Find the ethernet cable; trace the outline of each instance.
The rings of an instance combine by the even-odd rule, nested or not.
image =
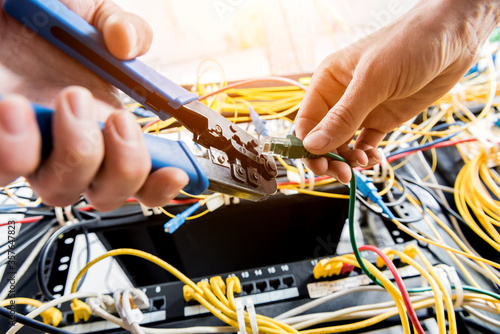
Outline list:
[[[371,318],[357,323],[331,327],[324,329],[305,331],[300,332],[303,333],[336,332],[342,330],[350,330],[354,328],[363,328],[381,321],[389,317],[400,313],[397,309],[391,310],[379,309],[385,313],[376,315]],[[216,315],[220,313],[214,308],[213,304],[208,301],[210,300],[214,301],[217,297],[218,293],[212,294],[213,288],[211,285],[206,285],[196,292],[195,292],[194,288],[199,286],[190,284],[188,279],[185,283],[189,285],[201,303],[214,311]],[[139,256],[146,259],[151,260],[160,265],[164,268],[170,271],[174,268],[155,257],[142,251],[122,249],[109,252],[100,258],[102,259],[109,256],[122,255],[132,255]],[[142,327],[141,328],[145,333],[150,334],[163,333],[172,333],[172,331],[160,329],[155,330]],[[380,275],[379,279],[385,283],[386,278],[382,276],[380,272],[369,263],[366,264],[377,276]],[[432,301],[423,302],[418,301],[414,304],[416,308],[428,307],[432,305]],[[228,328],[211,328],[214,330],[209,330],[209,328],[204,328],[205,332],[225,332]],[[353,261],[353,264],[358,264],[352,256],[342,257],[342,261]],[[283,330],[278,331],[271,328],[267,328],[270,329],[269,333],[282,333]],[[75,297],[76,295],[62,297],[67,301]],[[472,288],[474,292],[484,293],[481,289]],[[52,301],[51,304],[60,303],[62,299]],[[220,316],[226,320],[231,321],[231,319],[226,316]],[[198,329],[194,328],[192,333],[200,333]],[[428,274],[426,270],[421,268],[423,275]],[[89,263],[89,266],[82,271],[87,270],[93,265]],[[351,312],[351,316],[348,318],[352,319],[355,314]],[[232,289],[227,289],[228,293],[233,293]],[[500,296],[492,295],[492,298],[500,298]],[[76,286],[77,278],[73,284],[74,289]],[[181,333],[189,333],[188,329],[185,331],[181,331]],[[361,314],[357,314],[360,318],[365,316]],[[487,298],[480,295],[481,300]],[[179,272],[172,271],[178,276]],[[466,296],[466,300],[470,300],[470,297]],[[321,318],[316,318],[317,321],[325,318]],[[79,276],[84,275],[80,271]],[[96,259],[95,263],[101,260]],[[352,290],[351,292],[356,292],[356,290]],[[206,296],[210,296],[208,300]],[[217,306],[224,307],[218,304]],[[430,282],[432,284],[432,278]],[[105,313],[99,313],[100,315]],[[390,282],[387,283],[392,285]],[[439,294],[434,295],[439,296]]]
[[[301,140],[293,135],[289,135],[285,138],[264,138],[262,146],[262,152],[265,154],[270,154],[293,159],[304,158],[308,158],[312,159],[321,157],[318,155],[312,154],[305,149]],[[360,253],[357,245],[354,227],[354,218],[356,194],[356,176],[353,169],[351,168],[348,221],[350,240],[355,257],[364,273],[374,282],[380,285],[381,284],[365,265]],[[330,152],[322,156],[337,161],[347,163],[343,158],[336,154]]]
[[[396,282],[401,294],[409,316],[411,320],[414,327],[419,334],[424,334],[424,331],[419,321],[407,290],[404,284],[403,280],[399,274],[397,268],[388,256],[376,247],[366,245],[359,248],[360,251],[371,251],[376,253],[384,262],[391,272]]]
[[[80,298],[97,297],[98,295],[97,293],[87,292],[80,292],[60,297],[44,304],[28,314],[26,317],[30,319],[33,319],[52,307],[56,307],[58,305],[72,300],[76,298]],[[15,326],[11,327],[5,334],[14,334],[18,332],[23,326],[22,322],[18,322]],[[64,331],[65,334],[69,332]],[[49,326],[53,328],[55,327]]]

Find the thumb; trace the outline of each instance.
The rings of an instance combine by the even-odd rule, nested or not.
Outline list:
[[[374,90],[375,86],[363,74],[362,76],[355,76],[340,99],[328,112],[318,125],[310,131],[303,141],[305,148],[312,153],[317,154],[324,154],[336,149],[350,140],[361,125],[366,117],[376,106],[380,104],[383,100],[379,93]]]

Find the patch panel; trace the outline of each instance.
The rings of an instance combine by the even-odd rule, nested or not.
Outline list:
[[[245,298],[252,298],[253,303],[261,310],[279,309],[279,305],[287,303],[302,303],[303,300],[318,297],[318,291],[328,289],[335,291],[347,287],[365,285],[370,283],[366,277],[355,270],[350,275],[346,274],[322,279],[314,279],[312,271],[319,259],[306,259],[306,260],[272,266],[268,266],[218,275],[224,280],[229,277],[237,275],[242,285],[241,293],[235,295],[235,299],[245,304]],[[143,325],[152,325],[179,323],[193,321],[197,324],[213,318],[204,307],[195,302],[185,302],[182,290],[183,282],[170,282],[162,284],[147,286],[141,288],[150,299],[150,308],[143,311],[144,315]],[[75,333],[85,333],[107,331],[118,333],[117,326],[99,319],[92,318],[85,324],[73,324],[71,311],[67,308],[63,310],[65,317],[63,328]],[[375,264],[376,256],[367,252],[363,256]],[[405,277],[411,277],[417,274],[411,271],[403,272]],[[198,282],[204,280],[208,281],[211,277],[201,277],[193,281]],[[397,248],[403,249],[405,245],[398,245]]]

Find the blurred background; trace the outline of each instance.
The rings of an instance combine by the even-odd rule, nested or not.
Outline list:
[[[181,84],[193,84],[197,77],[197,69],[204,60],[212,58],[220,63],[228,80],[232,81],[268,75],[286,75],[312,73],[324,57],[333,52],[395,20],[410,9],[418,0],[141,0],[116,0],[123,8],[144,18],[150,23],[154,31],[154,41],[151,51],[142,59],[168,77]],[[221,72],[216,70],[207,70],[200,81],[209,82],[221,81]]]

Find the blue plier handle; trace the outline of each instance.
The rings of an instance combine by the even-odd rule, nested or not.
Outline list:
[[[162,119],[172,116],[193,133],[193,140],[208,150],[208,160],[202,159],[198,160],[209,177],[209,189],[252,200],[261,200],[276,192],[277,186],[276,180],[277,170],[273,158],[262,154],[259,141],[249,134],[222,116],[198,101],[198,96],[169,80],[138,60],[123,61],[116,58],[107,50],[102,34],[80,17],[57,0],[4,0],[4,9],[12,16],[70,56],[156,114]],[[163,152],[165,156],[170,152]]]

